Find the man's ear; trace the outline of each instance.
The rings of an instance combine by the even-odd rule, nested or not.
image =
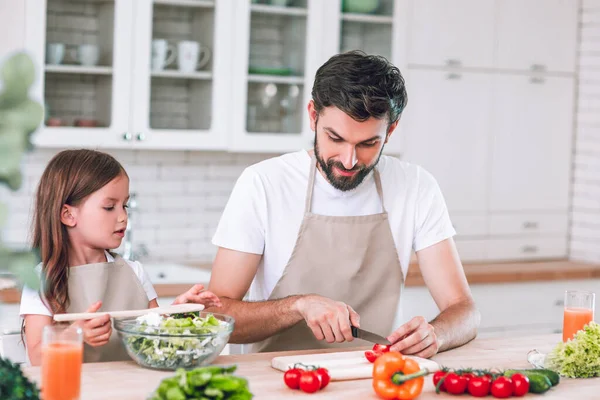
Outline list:
[[[307,107],[308,112],[310,121],[310,128],[314,133],[316,130],[316,124],[318,116],[318,114],[315,108],[314,101],[310,100]]]
[[[75,227],[77,223],[76,217],[76,211],[74,207],[64,204],[61,210],[61,214],[60,215],[62,224],[63,224],[68,227]]]
[[[389,139],[395,130],[399,122],[399,118],[398,120],[390,125],[387,132],[386,136],[385,143],[388,143]]]

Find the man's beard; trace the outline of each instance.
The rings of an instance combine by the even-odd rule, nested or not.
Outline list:
[[[336,161],[331,159],[326,162],[320,155],[318,147],[317,137],[315,132],[315,141],[314,150],[316,159],[330,184],[335,188],[342,191],[347,191],[352,190],[359,186],[367,175],[373,170],[378,163],[383,150],[383,146],[375,162],[369,166],[356,164],[352,169],[347,170],[340,161]],[[357,171],[353,176],[336,176],[332,169],[335,167],[342,171]]]

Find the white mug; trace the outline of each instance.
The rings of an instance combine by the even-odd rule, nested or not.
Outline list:
[[[58,65],[62,63],[64,58],[65,52],[65,43],[48,43],[46,47],[46,59],[47,64]]]
[[[152,71],[162,71],[167,66],[173,63],[175,59],[176,55],[176,48],[172,45],[168,44],[167,40],[163,39],[156,39],[152,41],[152,46],[151,67]]]
[[[211,56],[211,52],[209,48],[200,44],[200,43],[193,41],[182,41],[178,43],[178,55],[177,53],[179,71],[184,72],[193,72],[207,65]]]
[[[75,49],[72,50],[71,53],[72,58],[82,65],[87,66],[94,66],[98,64],[99,58],[99,50],[98,46],[89,44],[83,44],[85,45],[80,45]]]

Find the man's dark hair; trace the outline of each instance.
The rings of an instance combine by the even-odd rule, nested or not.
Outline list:
[[[384,57],[373,55],[368,55],[361,51],[351,51],[333,56],[317,70],[312,91],[312,98],[314,102],[316,111],[320,114],[323,109],[330,106],[334,106],[343,111],[357,121],[364,121],[372,117],[379,119],[387,117],[389,125],[398,120],[407,103],[407,96],[404,79],[399,70]]]

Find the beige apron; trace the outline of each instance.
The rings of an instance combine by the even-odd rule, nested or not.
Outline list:
[[[384,204],[379,172],[374,169],[374,177],[383,213],[361,216],[325,216],[311,213],[313,190],[316,171],[316,160],[313,154],[308,184],[304,216],[292,254],[281,277],[270,296],[270,300],[298,294],[317,294],[350,305],[360,316],[360,327],[384,336],[391,334],[404,279]],[[357,342],[331,343],[317,340],[304,320],[289,329],[260,342],[251,345],[251,352],[258,352],[329,348],[357,346]]]
[[[115,255],[115,262],[97,263],[69,268],[68,289],[70,304],[66,312],[71,313],[85,312],[94,302],[102,301],[102,305],[99,311],[112,311],[132,309],[143,309],[148,307],[149,300],[145,291],[131,267],[120,256]],[[116,331],[113,326],[113,331],[109,341],[106,345],[99,347],[84,346],[84,362],[97,362],[129,360],[130,358],[127,354]]]

